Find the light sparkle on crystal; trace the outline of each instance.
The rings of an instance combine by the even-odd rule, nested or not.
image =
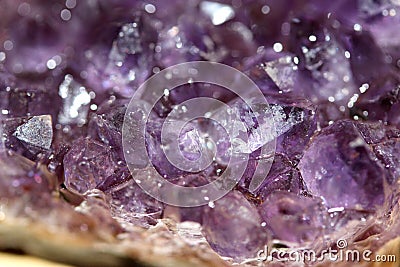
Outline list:
[[[360,91],[360,93],[365,93],[369,88],[369,84],[367,83],[365,83],[361,85],[359,89]]]
[[[268,5],[264,5],[261,10],[263,14],[268,14],[270,11],[270,7]]]
[[[280,43],[275,43],[273,46],[274,51],[277,52],[281,52],[283,49],[283,45]]]
[[[56,61],[54,59],[50,59],[49,61],[48,59],[46,66],[47,64],[47,68],[51,70],[55,69],[55,68],[57,65]]]
[[[72,75],[67,74],[64,79],[62,83],[59,87],[59,94],[64,100],[63,108],[59,115],[59,121],[64,124],[75,123],[80,124],[86,122],[86,118],[89,107],[88,105],[91,100],[91,95],[87,92],[86,88],[81,85],[74,80]]]
[[[29,3],[23,2],[25,3],[21,3],[18,7],[18,11],[17,9],[19,15],[24,16],[28,16],[31,11],[31,7]]]
[[[156,7],[152,4],[146,4],[145,7],[145,11],[151,14],[155,13],[156,11]]]
[[[62,19],[62,20],[66,21],[70,20],[72,16],[71,12],[67,9],[63,9],[60,14],[60,15]]]
[[[313,42],[317,41],[317,37],[314,35],[310,35],[308,39],[309,39],[309,41]]]
[[[5,50],[9,51],[13,49],[14,45],[12,41],[8,40],[6,40],[3,45]]]
[[[353,28],[354,30],[360,32],[358,31],[362,31],[362,26],[359,24],[354,24]]]
[[[220,25],[231,19],[235,16],[235,12],[231,6],[215,2],[208,1],[204,1],[200,3],[200,8],[204,13],[210,17],[213,24],[216,25]]]
[[[66,0],[66,3],[65,4],[67,8],[72,9],[76,7],[76,0]]]

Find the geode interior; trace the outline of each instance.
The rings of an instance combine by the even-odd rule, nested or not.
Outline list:
[[[257,260],[257,253],[266,246],[293,250],[312,249],[318,253],[328,248],[335,248],[337,240],[346,240],[349,248],[368,248],[375,252],[400,235],[399,205],[400,193],[400,2],[395,0],[370,1],[262,0],[176,0],[172,1],[138,0],[83,0],[28,1],[2,0],[0,4],[0,200],[0,249],[14,249],[51,259],[81,266],[131,266],[136,263],[154,266],[226,266],[234,262],[250,265],[265,264]],[[229,65],[247,74],[258,86],[270,105],[276,128],[276,152],[271,169],[261,187],[254,192],[249,191],[249,180],[258,163],[257,148],[253,150],[243,176],[232,192],[207,206],[192,208],[171,207],[154,199],[142,190],[130,173],[124,158],[121,131],[129,99],[144,81],[164,68],[194,60],[218,62]],[[188,84],[165,95],[154,108],[146,129],[146,147],[153,164],[166,179],[182,186],[197,187],[217,179],[226,168],[225,152],[229,144],[225,130],[208,120],[192,120],[179,137],[179,146],[185,158],[197,159],[201,147],[205,147],[209,135],[216,137],[219,156],[207,169],[193,174],[174,168],[163,153],[160,130],[166,117],[177,105],[187,99],[204,96],[213,96],[229,104],[242,115],[241,120],[253,120],[246,110],[228,90],[205,84]],[[262,132],[251,140],[256,148],[262,137]]]

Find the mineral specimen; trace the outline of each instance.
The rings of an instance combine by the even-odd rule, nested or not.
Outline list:
[[[152,266],[224,266],[232,262],[252,263],[264,247],[297,251],[313,249],[318,252],[334,247],[337,240],[345,239],[351,248],[364,246],[376,251],[386,242],[399,236],[400,122],[400,4],[399,0],[319,1],[220,0],[156,1],[152,0],[26,1],[2,0],[0,7],[0,249],[16,249],[81,266],[131,266],[138,259]],[[146,79],[175,64],[198,60],[225,63],[249,75],[270,105],[260,105],[252,109],[236,94],[216,84],[189,82],[176,88],[164,88],[164,94],[151,109],[149,119],[145,122],[141,112],[126,112],[131,98]],[[204,206],[187,208],[168,205],[149,196],[142,188],[138,177],[146,173],[130,174],[128,164],[147,165],[147,157],[158,173],[170,183],[184,187],[201,187],[218,180],[228,169],[233,152],[247,157],[233,165],[245,167],[235,188],[223,197]],[[123,126],[126,118],[135,118],[138,125],[146,125],[144,142],[146,150],[124,159]],[[206,97],[226,103],[229,112],[201,104],[200,98]],[[188,110],[203,108],[205,116],[184,121]],[[255,190],[250,185],[257,170],[265,178]],[[84,243],[86,250],[78,251],[70,243],[73,237]],[[264,153],[262,149],[266,145],[275,148],[275,153]],[[258,170],[264,161],[270,163],[271,169]],[[163,130],[171,126],[175,133],[163,136]],[[63,239],[60,246],[51,246],[56,237]],[[12,238],[5,238],[3,229],[7,229]],[[237,77],[223,77],[233,82]],[[218,258],[211,248],[227,261]],[[164,185],[154,184],[157,190]],[[58,248],[64,253],[54,253]]]

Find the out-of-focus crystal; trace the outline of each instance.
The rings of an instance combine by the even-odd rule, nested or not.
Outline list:
[[[203,231],[207,240],[213,249],[217,251],[220,255],[234,258],[236,260],[240,260],[246,257],[253,258],[262,247],[266,244],[267,238],[267,234],[266,230],[262,225],[262,220],[254,206],[246,200],[244,196],[237,191],[233,191],[219,200],[211,207],[206,210],[203,215]]]
[[[208,1],[204,1],[200,3],[200,8],[203,13],[210,17],[211,20],[214,25],[220,25],[234,17],[235,13],[232,7],[228,5],[223,4],[216,2]]]
[[[74,80],[73,76],[69,74],[65,76],[64,80],[59,87],[59,95],[63,100],[63,104],[62,109],[58,117],[58,121],[62,124],[79,124],[81,125],[86,123],[91,98],[89,93],[85,87],[76,81]]]
[[[294,193],[279,191],[268,196],[262,205],[258,208],[262,218],[266,223],[268,228],[270,228],[275,238],[286,241],[302,243],[311,242],[315,240],[323,234],[326,221],[327,212],[320,200],[297,195]]]

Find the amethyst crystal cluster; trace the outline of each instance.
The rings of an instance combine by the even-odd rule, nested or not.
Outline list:
[[[257,251],[267,244],[299,248],[320,244],[320,249],[331,245],[344,229],[352,234],[347,225],[361,225],[372,218],[390,213],[399,186],[400,162],[400,2],[395,0],[322,1],[304,0],[297,1],[239,0],[141,1],[109,0],[81,1],[72,0],[40,1],[0,0],[0,112],[1,128],[0,177],[0,205],[15,205],[15,215],[39,220],[44,216],[50,216],[55,226],[68,218],[55,216],[52,210],[59,209],[69,213],[84,213],[113,233],[129,231],[129,226],[150,227],[159,219],[168,217],[183,221],[196,221],[202,225],[203,233],[212,248],[222,256],[230,257],[237,261],[256,257]],[[249,192],[249,178],[258,164],[257,149],[252,154],[243,177],[232,192],[205,207],[187,208],[170,207],[148,196],[135,182],[128,169],[123,155],[121,130],[127,105],[134,92],[145,80],[166,67],[193,60],[203,60],[225,63],[247,74],[259,87],[268,101],[275,121],[277,146],[273,164],[262,185],[256,192]],[[216,179],[226,167],[221,158],[201,172],[193,174],[178,169],[169,163],[163,152],[160,139],[162,124],[169,112],[183,100],[201,96],[213,96],[242,110],[235,102],[235,96],[223,89],[205,84],[189,84],[167,94],[159,101],[148,124],[146,136],[147,149],[155,167],[166,179],[183,186],[200,186]],[[217,150],[222,156],[229,145],[223,129],[211,121],[194,120],[180,135],[179,146],[185,157],[194,160],[207,140],[207,133],[218,137]],[[55,201],[55,192],[59,192],[62,198]],[[259,136],[250,141],[257,143]]]

